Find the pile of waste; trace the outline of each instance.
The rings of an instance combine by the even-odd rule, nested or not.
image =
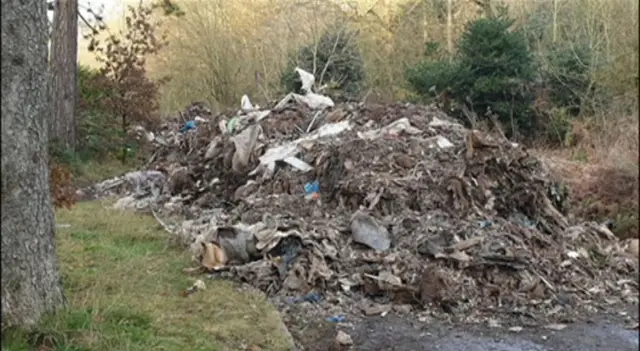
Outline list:
[[[273,296],[303,297],[321,295],[346,309],[358,308],[368,315],[388,312],[394,304],[469,316],[500,311],[553,318],[577,309],[594,309],[619,302],[638,301],[638,259],[628,252],[628,243],[617,240],[606,224],[576,223],[567,217],[567,188],[551,180],[543,166],[522,147],[503,137],[465,128],[434,107],[405,104],[380,105],[334,104],[329,98],[313,93],[309,87],[305,95],[292,94],[267,108],[254,107],[245,95],[237,115],[214,115],[200,104],[188,107],[183,116],[160,128],[153,136],[155,151],[146,168],[83,190],[92,194],[121,196],[115,207],[150,211],[162,225],[192,249],[197,266],[187,272],[202,272],[247,283]]]

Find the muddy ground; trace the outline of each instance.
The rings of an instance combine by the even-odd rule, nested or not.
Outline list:
[[[323,351],[328,350],[384,350],[405,351],[428,350],[457,351],[552,351],[556,350],[569,351],[609,351],[613,350],[630,351],[639,349],[639,338],[638,330],[628,328],[638,322],[638,306],[625,306],[622,313],[627,315],[621,316],[619,312],[601,313],[575,323],[568,323],[564,330],[551,330],[544,327],[524,328],[519,332],[508,331],[508,326],[497,328],[487,326],[451,324],[443,322],[431,321],[427,323],[414,320],[410,317],[393,315],[370,317],[354,325],[323,322],[290,324],[289,328],[294,337],[305,350]],[[339,346],[334,339],[339,329],[352,336],[353,347]]]

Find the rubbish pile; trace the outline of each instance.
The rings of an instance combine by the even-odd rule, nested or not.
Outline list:
[[[333,104],[329,98],[309,92],[305,96],[292,94],[269,108],[254,107],[245,96],[238,114],[213,116],[205,107],[187,107],[189,126],[182,119],[171,122],[155,133],[155,149],[146,169],[92,186],[89,192],[105,195],[124,195],[114,206],[151,211],[161,224],[191,247],[199,267],[190,269],[247,283],[273,296],[286,296],[299,299],[311,293],[346,309],[359,309],[367,315],[385,313],[395,305],[473,316],[504,310],[522,314],[555,318],[575,309],[593,309],[618,302],[635,302],[638,298],[638,262],[604,224],[570,222],[566,215],[567,189],[551,180],[540,163],[518,144],[461,126],[435,107],[406,104],[381,105]],[[171,225],[169,218],[183,219]]]

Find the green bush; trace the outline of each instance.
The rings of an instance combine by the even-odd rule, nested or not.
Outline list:
[[[84,160],[95,159],[99,160],[111,157],[121,149],[122,141],[124,136],[118,119],[104,102],[114,94],[104,75],[99,71],[80,66],[78,72],[78,88],[80,96],[78,108],[78,127],[79,143],[77,152]]]
[[[295,70],[296,66],[315,75],[317,85],[327,85],[329,94],[335,97],[355,98],[361,91],[365,77],[363,60],[356,42],[356,33],[342,26],[337,26],[325,32],[318,41],[316,50],[316,42],[302,48],[290,58],[287,68],[282,72],[281,81],[284,89],[288,92],[300,92],[301,84],[299,77]],[[322,73],[326,66],[326,72]]]
[[[412,90],[420,96],[426,101],[443,91],[447,91],[451,92],[460,90],[459,82],[463,80],[465,75],[469,73],[462,70],[463,67],[456,62],[450,62],[446,60],[431,62],[424,60],[416,65],[407,69],[406,74],[406,79]]]
[[[530,134],[534,129],[534,122],[530,107],[535,97],[531,88],[534,76],[533,58],[527,44],[527,40],[521,32],[508,30],[514,21],[501,16],[496,18],[484,18],[471,22],[467,27],[460,41],[458,55],[450,62],[439,61],[430,63],[427,59],[416,66],[407,69],[406,77],[411,89],[428,99],[430,91],[448,91],[450,97],[460,105],[470,101],[471,107],[482,118],[488,110],[496,114],[503,125],[510,126],[506,132],[510,135],[512,131]]]
[[[110,112],[103,102],[113,93],[105,82],[105,78],[99,71],[83,66],[78,66],[78,91],[79,97],[76,109],[78,124],[78,142],[76,150],[70,150],[65,148],[53,139],[50,144],[50,156],[55,162],[68,166],[75,174],[83,164],[93,160],[100,161],[117,156],[122,146],[123,135],[117,117]]]

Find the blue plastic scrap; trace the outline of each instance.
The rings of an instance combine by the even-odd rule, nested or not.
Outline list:
[[[304,185],[304,190],[306,194],[320,193],[319,192],[319,184],[318,180],[315,180],[314,182],[308,183]]]
[[[332,316],[327,318],[327,321],[333,323],[343,323],[345,321],[345,317],[343,316]]]
[[[278,266],[278,270],[281,278],[285,279],[288,270],[290,266],[296,259],[300,255],[301,248],[299,244],[298,245],[294,244],[295,245],[289,245],[285,246],[285,253],[281,256],[282,260]]]
[[[180,130],[181,133],[183,133],[189,130],[195,129],[196,127],[196,122],[192,120],[188,121],[187,121]]]
[[[313,292],[311,292],[302,297],[298,298],[290,298],[288,302],[293,303],[308,302],[313,303],[320,301],[321,297],[322,296],[317,293]]]
[[[491,226],[492,222],[489,220],[484,220],[479,222],[479,227],[482,229],[486,228],[490,226]]]

